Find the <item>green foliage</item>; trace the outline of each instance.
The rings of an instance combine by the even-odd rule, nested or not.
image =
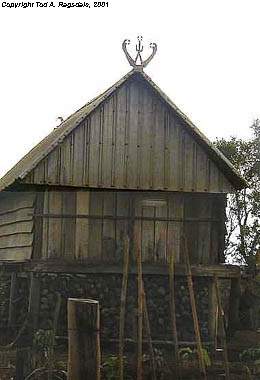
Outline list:
[[[241,353],[240,353],[239,357],[241,362],[254,362],[255,364],[259,364],[260,358],[260,347],[258,348],[252,348],[245,350]]]
[[[54,347],[55,343],[55,335],[53,330],[44,330],[40,329],[34,334],[33,341],[33,345],[36,351],[43,353],[45,358],[48,360],[52,360]]]
[[[190,347],[186,347],[179,350],[179,356],[181,361],[186,362],[191,362],[198,361],[198,351],[197,349],[193,349],[193,351]],[[211,360],[208,352],[206,349],[202,349],[202,358],[204,362],[205,367],[207,367],[211,366]]]
[[[108,380],[114,380],[118,379],[119,365],[119,357],[115,355],[111,355],[106,358],[102,365],[103,374],[105,375],[105,379]],[[124,367],[127,363],[126,362],[126,358],[125,355],[123,358],[124,362]],[[131,379],[126,375],[128,374],[125,374],[125,378],[127,379]]]
[[[260,121],[256,120],[251,127],[252,133],[252,137],[247,140],[240,139],[233,137],[226,139],[218,139],[214,142],[217,147],[232,163],[241,175],[245,178],[248,183],[248,188],[238,191],[228,197],[227,212],[227,232],[225,244],[225,248],[226,257],[241,264],[246,264],[250,267],[254,262],[254,256],[259,246],[260,240],[260,226],[259,222],[260,218]]]

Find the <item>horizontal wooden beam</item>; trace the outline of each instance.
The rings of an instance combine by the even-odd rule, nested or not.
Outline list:
[[[75,214],[58,214],[48,213],[40,214],[34,213],[30,213],[27,215],[36,218],[59,219],[74,218],[78,219],[103,220],[136,220],[151,221],[176,222],[181,222],[179,223],[188,222],[221,222],[221,220],[216,218],[178,218],[156,217],[134,216],[125,216],[103,215],[97,215]]]
[[[27,271],[61,273],[79,273],[107,274],[122,274],[122,265],[116,264],[90,264],[82,262],[70,261],[61,261],[53,260],[37,261],[33,260],[24,264],[24,270]],[[192,265],[191,268],[193,276],[204,277],[212,277],[217,276],[220,278],[236,278],[240,277],[240,269],[238,266],[230,265],[226,265],[212,265],[208,266],[202,265]],[[160,275],[168,275],[168,264],[147,264],[143,263],[143,274]],[[175,270],[176,275],[186,275],[185,265],[176,263]],[[135,266],[130,267],[130,273],[136,274],[137,270]]]

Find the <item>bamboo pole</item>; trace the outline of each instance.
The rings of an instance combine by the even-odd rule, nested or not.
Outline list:
[[[137,380],[142,380],[143,376],[143,367],[142,358],[143,354],[142,349],[143,327],[143,301],[142,294],[143,290],[142,267],[141,249],[140,245],[141,235],[138,233],[135,234],[136,240],[135,238],[136,244],[136,251],[137,271],[137,275],[138,297],[138,326],[137,349]]]
[[[220,295],[219,285],[217,276],[214,276],[214,281],[216,292],[217,301],[219,314],[220,318],[220,324],[222,341],[223,345],[224,357],[225,370],[226,378],[228,380],[230,380],[230,373],[228,357],[228,352],[227,348],[226,335],[224,325],[224,313],[221,300]]]
[[[188,286],[190,298],[192,314],[194,326],[195,335],[197,346],[198,355],[200,371],[202,376],[205,380],[207,380],[207,377],[205,365],[203,358],[203,354],[201,338],[197,313],[195,298],[193,284],[191,269],[188,251],[186,238],[183,235],[183,243],[184,255],[186,264],[187,276]]]
[[[123,276],[121,294],[120,314],[119,329],[119,380],[123,380],[124,376],[124,366],[123,362],[124,344],[125,319],[126,302],[127,288],[128,283],[129,263],[129,240],[128,235],[125,239],[124,244],[124,257]]]
[[[99,332],[100,326],[100,317],[99,302],[94,300],[86,299],[78,299],[68,298],[68,341],[69,345],[68,364],[68,380],[100,380],[100,365],[101,361],[100,340]]]
[[[142,283],[142,300],[144,312],[144,320],[147,334],[149,349],[152,367],[152,380],[156,380],[157,379],[156,374],[156,365],[153,347],[151,334],[149,317],[147,303],[146,299],[146,295],[144,287],[144,283]]]
[[[179,346],[177,329],[176,316],[175,294],[175,290],[174,271],[174,254],[173,250],[168,249],[169,255],[170,253],[169,270],[169,278],[170,300],[170,310],[171,318],[172,330],[174,346],[174,355],[176,366],[176,374],[178,380],[180,377],[179,356]]]

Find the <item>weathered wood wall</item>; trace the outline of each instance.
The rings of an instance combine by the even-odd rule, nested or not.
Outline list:
[[[80,124],[77,128],[44,159],[39,163],[25,179],[26,183],[78,186],[82,187],[155,190],[195,192],[233,192],[232,186],[220,170],[185,127],[185,123],[141,80],[135,79],[118,88],[114,95],[108,98]]]
[[[0,198],[0,260],[21,260],[30,259],[33,247],[33,218],[35,197],[35,193],[31,192],[2,192]]]
[[[225,195],[149,192],[83,191],[47,191],[42,195],[38,194],[38,201],[42,206],[42,212],[38,206],[38,216],[36,216],[36,230],[38,235],[36,239],[40,248],[34,251],[34,258],[58,258],[84,260],[91,262],[118,262],[122,260],[123,246],[123,238],[127,232],[133,240],[135,232],[142,238],[142,257],[144,262],[167,262],[170,253],[174,252],[177,262],[183,262],[180,244],[181,236],[184,232],[187,237],[192,263],[209,264],[218,263],[223,252],[224,232],[223,228],[225,204]]]

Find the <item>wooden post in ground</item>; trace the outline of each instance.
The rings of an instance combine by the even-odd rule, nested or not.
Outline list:
[[[141,244],[141,234],[137,233],[135,234],[136,246],[136,251],[137,273],[137,277],[138,299],[138,331],[137,354],[137,380],[142,380],[143,378],[143,353],[142,349],[143,341],[143,286],[142,269]]]
[[[192,275],[189,257],[188,249],[187,245],[187,241],[185,237],[183,237],[183,246],[186,265],[187,277],[189,293],[191,305],[192,314],[194,325],[195,335],[197,347],[199,363],[200,371],[202,376],[204,380],[207,380],[207,377],[205,365],[203,358],[203,354],[202,345],[199,326],[198,318],[195,299],[193,284]]]
[[[119,379],[122,380],[124,379],[124,365],[123,361],[124,345],[124,337],[125,317],[126,303],[127,287],[128,283],[129,265],[129,238],[127,237],[125,238],[124,247],[124,258],[123,277],[122,281],[121,298],[120,311],[119,332]]]
[[[78,299],[68,298],[68,342],[69,346],[68,361],[68,380],[100,380],[100,367],[101,363],[100,340],[100,335],[99,331],[100,327],[100,317],[99,302],[91,299]]]
[[[156,380],[156,365],[153,347],[151,333],[149,317],[147,303],[146,299],[146,295],[144,287],[144,282],[142,285],[142,295],[143,301],[144,319],[147,335],[149,348],[151,364],[152,373],[151,374],[151,378],[152,380]]]
[[[227,345],[225,328],[224,323],[224,312],[222,306],[221,297],[220,293],[218,280],[217,276],[214,276],[214,282],[216,290],[216,294],[217,298],[218,308],[220,319],[220,329],[223,347],[224,358],[225,372],[225,379],[230,380],[230,373],[228,357],[228,352]]]
[[[173,338],[174,346],[174,355],[176,370],[176,378],[179,379],[180,377],[179,354],[179,349],[178,336],[176,319],[176,315],[175,294],[175,289],[174,268],[174,251],[168,247],[169,256],[169,278],[170,300],[170,309],[171,321]]]

